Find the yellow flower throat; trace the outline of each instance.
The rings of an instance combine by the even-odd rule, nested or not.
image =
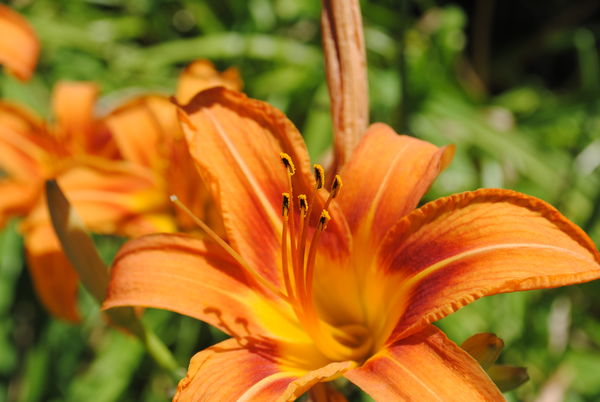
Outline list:
[[[370,353],[373,344],[369,331],[365,326],[358,324],[336,327],[320,319],[313,299],[313,287],[318,243],[321,235],[331,218],[328,209],[331,202],[339,193],[342,187],[342,180],[338,174],[334,177],[328,197],[320,213],[312,238],[308,243],[307,221],[310,217],[317,193],[324,185],[324,170],[321,165],[314,165],[314,171],[316,184],[308,199],[305,194],[298,195],[299,220],[297,229],[295,225],[292,178],[295,172],[294,164],[289,155],[281,152],[280,157],[287,170],[289,192],[283,193],[282,208],[283,227],[282,234],[282,271],[286,292],[285,297],[292,307],[301,325],[313,340],[322,354],[334,361],[352,360],[361,361]]]

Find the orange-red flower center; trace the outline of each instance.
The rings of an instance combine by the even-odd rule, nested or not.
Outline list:
[[[287,170],[289,191],[282,194],[282,215],[283,221],[281,263],[285,287],[286,296],[303,328],[311,337],[322,354],[334,361],[349,360],[361,361],[370,353],[373,343],[369,330],[361,323],[341,326],[334,326],[321,319],[313,295],[313,288],[318,247],[321,235],[331,218],[328,209],[332,201],[339,193],[342,187],[342,180],[338,174],[333,180],[328,198],[320,211],[312,211],[317,193],[324,185],[324,169],[319,165],[314,165],[315,179],[316,184],[310,195],[301,194],[297,196],[298,218],[298,227],[296,227],[294,193],[291,179],[295,172],[294,164],[288,154],[282,153],[280,158]],[[308,223],[312,214],[318,214],[316,225],[310,236]]]

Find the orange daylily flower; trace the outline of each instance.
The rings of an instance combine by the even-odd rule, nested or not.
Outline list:
[[[56,316],[72,321],[78,320],[76,301],[78,283],[76,273],[70,266],[52,229],[43,192],[45,179],[56,178],[66,190],[83,217],[87,226],[98,232],[132,236],[164,230],[173,230],[174,226],[162,209],[167,204],[166,197],[158,192],[157,178],[142,166],[136,166],[122,160],[110,133],[102,121],[92,116],[98,90],[94,84],[62,82],[55,87],[52,104],[56,122],[50,126],[24,109],[4,102],[0,103],[0,167],[5,173],[0,182],[4,197],[0,204],[0,226],[11,216],[25,217],[21,226],[27,253],[27,259],[36,291],[44,305]]]
[[[344,376],[377,400],[503,400],[500,392],[478,363],[432,324],[478,298],[503,292],[556,287],[600,278],[600,255],[586,234],[544,201],[509,190],[487,189],[448,196],[415,209],[421,197],[452,156],[452,148],[441,148],[410,137],[397,135],[385,124],[372,125],[328,190],[324,189],[323,169],[317,165],[313,176],[303,138],[284,115],[269,105],[219,87],[199,94],[184,108],[183,123],[192,156],[220,206],[229,244],[214,236],[214,243],[178,233],[145,236],[128,242],[116,257],[105,307],[134,306],[164,308],[202,320],[223,330],[232,337],[193,356],[185,379],[180,382],[175,400],[293,400],[316,385],[311,396],[341,398],[326,382]]]
[[[25,81],[29,79],[33,73],[38,59],[40,46],[36,34],[25,19],[5,5],[0,4],[0,63],[6,67],[7,71],[19,79]]]
[[[92,83],[61,82],[56,86],[52,101],[55,124],[49,127],[38,118],[25,110],[7,103],[0,103],[0,167],[8,174],[0,179],[0,187],[5,195],[0,202],[0,227],[11,216],[25,216],[21,229],[24,236],[28,262],[37,294],[51,313],[70,322],[79,319],[76,307],[78,276],[68,261],[52,228],[43,191],[45,180],[52,178],[56,179],[81,217],[85,226],[94,232],[132,237],[154,232],[173,232],[176,228],[185,229],[190,226],[188,217],[177,218],[168,197],[174,192],[193,207],[195,213],[203,217],[210,203],[207,191],[198,191],[203,185],[199,177],[192,172],[188,176],[189,181],[183,182],[181,175],[182,169],[189,173],[192,162],[185,145],[174,105],[164,96],[144,96],[127,103],[103,118],[95,118],[93,112],[99,89]],[[220,74],[213,68],[212,76],[208,73],[209,63],[203,61],[205,82],[199,78],[181,87],[180,91],[199,91],[213,85]],[[184,71],[182,79],[189,74]]]
[[[220,73],[215,68],[213,64],[209,60],[201,59],[193,62],[188,65],[181,74],[178,81],[176,94],[175,96],[178,102],[182,104],[188,103],[196,94],[202,90],[213,87],[222,86],[234,90],[239,91],[243,88],[243,83],[239,71],[235,68],[231,67]]]
[[[202,180],[196,171],[177,117],[177,108],[168,97],[156,95],[147,95],[135,99],[114,110],[105,120],[124,158],[129,161],[150,168],[156,176],[164,180],[166,188],[163,192],[163,199],[167,201],[169,195],[176,194],[199,217],[208,221],[218,228],[221,224],[215,210],[215,206]],[[243,86],[238,70],[231,67],[220,74],[209,60],[197,60],[186,67],[179,76],[175,98],[179,102],[185,103],[194,95],[206,89],[218,86],[222,86],[239,92]],[[175,210],[177,226],[181,231],[188,231],[196,228],[189,216]]]

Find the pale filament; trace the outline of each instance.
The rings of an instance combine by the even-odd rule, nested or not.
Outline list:
[[[270,282],[263,278],[261,274],[249,266],[239,253],[238,253],[226,242],[208,226],[205,222],[200,219],[188,208],[179,200],[177,196],[171,194],[170,200],[193,220],[203,231],[241,266],[249,275],[253,279],[261,285],[266,288],[279,297],[289,302],[287,295],[284,294]]]

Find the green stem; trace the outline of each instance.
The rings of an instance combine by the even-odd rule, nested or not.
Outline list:
[[[177,382],[185,376],[185,369],[179,366],[171,352],[158,336],[151,330],[142,324],[143,331],[139,338],[154,361],[163,369],[168,372],[173,379]]]
[[[401,22],[399,48],[399,60],[398,60],[401,85],[401,98],[399,112],[399,123],[398,128],[402,134],[408,131],[408,120],[409,110],[408,99],[409,95],[408,90],[408,74],[405,55],[406,41],[406,33],[408,29],[409,20],[408,19],[408,0],[401,0],[400,6],[401,18]]]

